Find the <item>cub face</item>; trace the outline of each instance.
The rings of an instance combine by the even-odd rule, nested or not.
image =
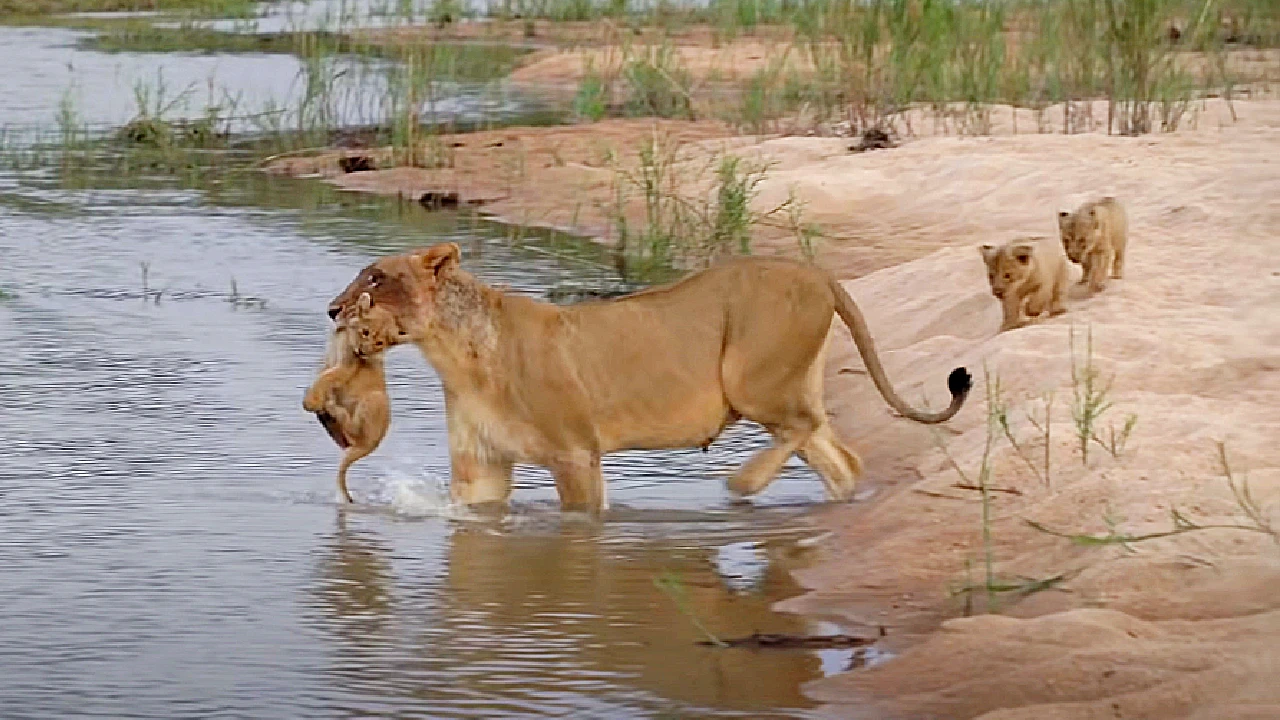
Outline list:
[[[346,333],[353,352],[360,357],[370,357],[376,355],[397,344],[401,335],[394,313],[388,308],[374,305],[370,294],[366,292],[361,294],[351,312],[342,318],[341,324]]]
[[[1061,241],[1065,252],[1070,260],[1075,263],[1081,263],[1088,248],[1090,241],[1097,231],[1098,221],[1095,207],[1090,207],[1074,212],[1060,211],[1058,217]]]
[[[987,274],[992,293],[998,299],[1003,299],[1007,294],[1021,285],[1033,272],[1032,264],[1034,248],[1031,244],[1018,242],[1002,246],[984,245],[979,248],[987,268]]]

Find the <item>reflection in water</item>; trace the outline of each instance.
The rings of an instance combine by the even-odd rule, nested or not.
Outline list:
[[[655,529],[603,524],[552,515],[522,516],[519,523],[493,521],[457,523],[448,538],[443,579],[396,571],[390,548],[370,527],[386,520],[381,514],[338,512],[338,529],[330,535],[313,586],[314,604],[335,647],[330,673],[347,690],[378,695],[385,708],[414,707],[432,717],[511,717],[579,712],[638,717],[664,711],[710,716],[801,717],[810,703],[799,693],[800,684],[821,674],[821,660],[814,653],[715,649],[697,644],[704,637],[681,608],[653,582],[666,572],[680,578],[685,607],[719,636],[732,637],[759,631],[801,633],[811,630],[802,620],[770,612],[772,602],[799,591],[783,566],[765,565],[757,593],[735,591],[716,576],[714,544],[643,539]],[[794,533],[773,542],[791,543]]]
[[[388,631],[393,605],[390,594],[391,569],[388,559],[389,549],[371,532],[349,528],[347,508],[339,507],[336,511],[336,529],[330,539],[332,552],[321,564],[317,592],[330,629],[341,638],[342,651],[338,655],[334,671],[340,675],[355,672],[368,664],[361,647],[371,647],[365,638],[376,638]]]
[[[574,636],[574,667],[595,674],[619,676],[639,689],[696,706],[750,709],[807,704],[798,694],[799,683],[817,675],[818,661],[813,655],[775,653],[770,655],[699,647],[696,643],[704,638],[675,602],[652,582],[666,570],[681,578],[688,609],[717,635],[735,636],[757,631],[804,632],[801,622],[773,614],[768,606],[779,597],[799,592],[784,570],[765,580],[765,594],[734,594],[715,577],[711,559],[714,549],[660,542],[603,544],[596,530],[568,523],[544,532],[497,533],[481,528],[460,528],[450,537],[448,579],[451,613],[468,616],[487,633],[507,638],[513,645],[535,644],[548,626]],[[476,659],[500,659],[501,653],[487,647],[475,650]]]

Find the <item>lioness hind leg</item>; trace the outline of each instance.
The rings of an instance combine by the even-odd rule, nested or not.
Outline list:
[[[757,453],[728,482],[729,490],[741,496],[753,495],[768,486],[792,454],[796,453],[825,421],[821,398],[826,346],[834,311],[797,313],[782,330],[773,320],[753,315],[736,319],[735,338],[726,346],[722,369],[725,397],[734,413],[769,429],[776,444]],[[820,301],[821,297],[816,295],[805,300]]]
[[[727,483],[730,490],[741,497],[751,496],[765,489],[776,477],[786,462],[809,438],[810,430],[775,433],[777,444],[760,451],[746,462]]]
[[[799,454],[821,477],[829,497],[836,501],[845,501],[851,497],[855,489],[857,478],[862,474],[862,465],[859,456],[845,445],[835,434],[829,423],[824,423],[810,436],[809,440],[800,447]]]

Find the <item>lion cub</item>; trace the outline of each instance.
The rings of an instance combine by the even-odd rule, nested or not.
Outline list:
[[[1059,245],[1050,238],[1037,236],[1013,240],[1001,246],[983,245],[979,248],[985,262],[992,294],[1002,302],[1003,318],[1001,331],[1025,326],[1030,320],[1047,312],[1050,317],[1065,312],[1064,298],[1070,281],[1068,265]]]
[[[1081,265],[1084,272],[1079,284],[1087,284],[1090,294],[1104,290],[1109,269],[1111,278],[1121,279],[1123,274],[1127,236],[1127,219],[1123,207],[1114,197],[1107,196],[1100,199],[1086,202],[1074,212],[1060,211],[1058,218],[1062,245],[1070,260]]]
[[[329,350],[326,355],[326,368],[308,389],[303,405],[307,411],[315,413],[330,435],[345,452],[338,469],[337,484],[346,502],[353,502],[346,483],[346,474],[350,465],[373,452],[384,438],[390,424],[390,403],[385,387],[384,365],[381,353],[392,344],[390,326],[371,309],[372,302],[369,293],[363,293],[359,299],[352,315],[341,320],[331,335]]]

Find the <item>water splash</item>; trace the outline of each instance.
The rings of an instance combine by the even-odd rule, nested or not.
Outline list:
[[[415,477],[407,477],[397,474],[382,481],[382,488],[376,501],[388,506],[394,514],[409,517],[440,517],[450,519],[467,519],[472,517],[472,513],[464,506],[455,502],[450,498],[447,479],[431,475]]]

